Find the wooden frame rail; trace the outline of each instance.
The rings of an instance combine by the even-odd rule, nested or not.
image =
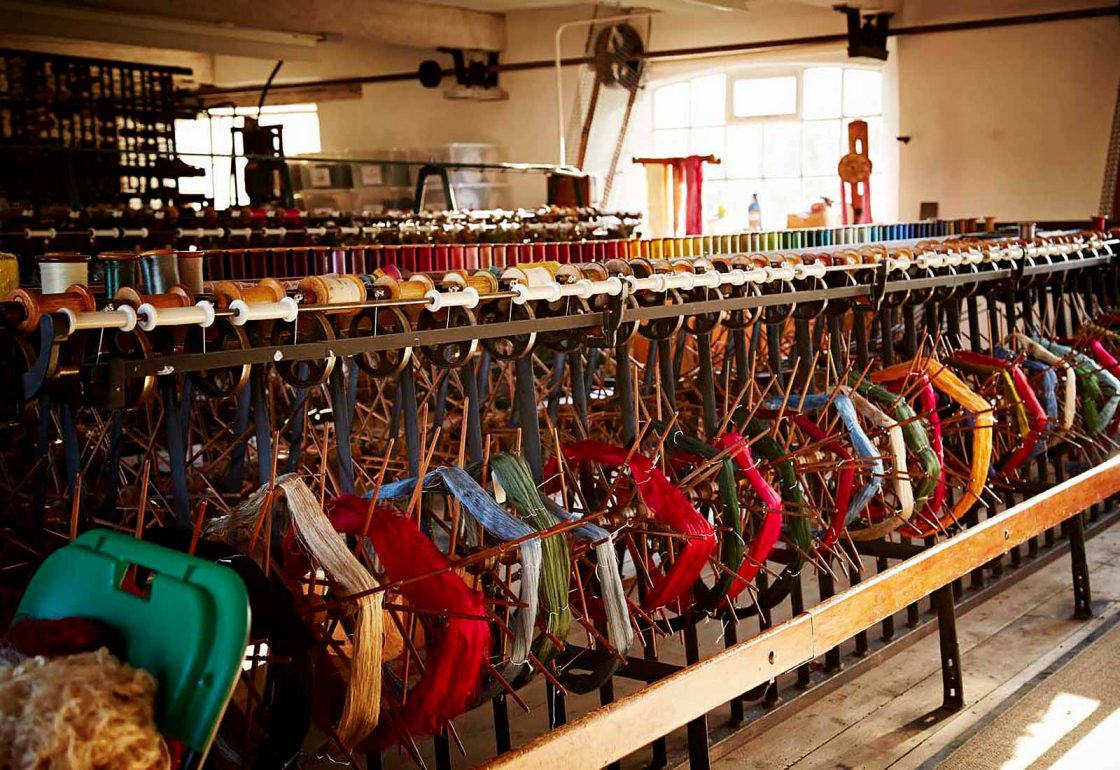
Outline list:
[[[624,757],[764,683],[819,656],[844,641],[985,564],[1120,491],[1120,455],[1078,475],[844,591],[781,624],[560,727],[481,765],[487,768],[533,767],[593,770]]]

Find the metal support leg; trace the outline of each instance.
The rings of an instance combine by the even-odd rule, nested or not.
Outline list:
[[[1082,512],[1068,519],[1068,528],[1074,596],[1074,618],[1082,620],[1092,617],[1090,577],[1086,557],[1084,526]]]
[[[696,770],[707,770],[711,767],[708,746],[708,733],[707,716],[703,715],[687,723],[687,738],[690,767]],[[689,623],[683,631],[685,646],[686,662],[690,665],[700,660],[696,627],[695,623]]]
[[[934,593],[937,609],[943,684],[943,710],[957,711],[963,708],[964,702],[959,645],[957,636],[955,610],[951,587],[947,585],[939,589]]]
[[[503,693],[492,699],[492,709],[496,749],[496,753],[500,754],[509,751],[512,746],[509,721],[507,695]]]
[[[433,736],[433,744],[437,770],[451,770],[452,766],[450,746],[448,734],[446,728]]]

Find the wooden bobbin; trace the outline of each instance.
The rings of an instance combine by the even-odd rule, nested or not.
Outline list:
[[[522,269],[529,268],[546,270],[551,276],[555,276],[561,265],[558,261],[542,261],[541,262],[525,263],[516,263],[513,268]]]
[[[469,277],[466,282],[466,286],[475,288],[479,295],[483,296],[497,292],[500,288],[497,276],[492,272],[488,270],[478,270]]]
[[[422,274],[414,274],[407,280],[398,279],[387,274],[383,274],[377,277],[374,282],[375,286],[381,291],[383,298],[395,300],[422,300],[427,292],[435,288],[435,284],[429,276]]]
[[[124,304],[136,309],[143,304],[149,304],[158,309],[164,309],[186,307],[194,304],[193,294],[185,287],[181,285],[174,285],[166,293],[154,294],[142,294],[133,287],[121,287],[113,298],[117,304]]]
[[[358,275],[346,274],[333,276],[311,276],[303,278],[297,286],[304,296],[304,304],[322,306],[363,302],[366,298],[366,285]],[[324,312],[357,312],[356,308],[346,311],[325,310]]]
[[[570,268],[576,272],[576,280],[580,277],[586,278],[593,281],[603,281],[610,277],[611,273],[603,263],[596,262],[592,262],[579,267],[572,265],[565,266],[565,268]],[[562,276],[558,273],[558,279]]]
[[[214,285],[213,290],[218,307],[227,309],[232,301],[241,300],[248,304],[254,304],[278,302],[286,296],[286,291],[280,282],[271,278],[265,278],[254,284],[248,285],[230,281],[223,281]]]
[[[75,284],[66,288],[66,292],[49,294],[44,294],[38,290],[21,288],[15,290],[8,295],[7,301],[19,305],[22,313],[22,320],[17,327],[20,332],[32,332],[38,327],[42,314],[59,312],[66,309],[76,312],[92,312],[96,310],[96,301],[87,287],[81,284]]]

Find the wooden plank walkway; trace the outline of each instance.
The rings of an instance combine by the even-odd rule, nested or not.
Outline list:
[[[926,718],[941,705],[942,685],[936,634],[925,638],[764,733],[714,763],[721,770],[789,768],[893,768],[897,770],[916,768],[932,761],[1014,693],[1092,633],[1120,619],[1120,527],[1115,527],[1090,540],[1088,546],[1096,618],[1084,622],[1071,619],[1073,603],[1068,556],[1061,558],[958,618],[966,709],[937,722]]]

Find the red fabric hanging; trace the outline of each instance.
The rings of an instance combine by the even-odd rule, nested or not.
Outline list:
[[[704,159],[694,155],[683,159],[680,163],[683,167],[686,191],[685,216],[685,235],[700,235],[703,231],[703,207],[702,196]]]

